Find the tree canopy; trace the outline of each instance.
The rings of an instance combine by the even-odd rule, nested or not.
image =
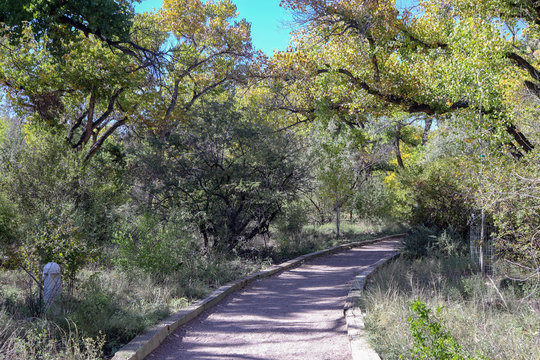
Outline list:
[[[0,216],[1,238],[12,253],[51,238],[61,248],[74,239],[91,247],[102,246],[107,232],[120,222],[125,229],[115,244],[126,249],[147,249],[152,226],[163,230],[179,216],[203,250],[234,253],[270,231],[277,220],[281,228],[302,229],[295,221],[325,222],[334,217],[339,238],[341,219],[384,217],[420,226],[450,227],[465,236],[469,214],[479,208],[489,212],[498,227],[501,254],[530,264],[538,256],[537,186],[540,88],[539,7],[533,1],[426,0],[411,8],[400,8],[392,0],[281,0],[281,5],[294,13],[297,27],[290,47],[269,57],[255,51],[251,42],[251,24],[239,18],[233,1],[165,0],[161,9],[136,15],[133,1],[105,0],[90,2],[70,0],[18,2],[9,0],[0,4],[0,81],[9,115],[1,123]],[[25,257],[45,259],[51,248],[33,248]],[[100,230],[91,220],[109,224]],[[300,210],[317,214],[313,217],[299,215]],[[43,232],[28,232],[39,223]],[[34,192],[33,200],[23,194]]]

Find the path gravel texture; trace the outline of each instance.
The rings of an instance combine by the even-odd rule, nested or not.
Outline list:
[[[242,290],[229,296],[219,304],[185,325],[179,328],[145,359],[150,360],[195,359],[199,360],[222,359],[261,360],[273,359],[288,360],[351,360],[343,310],[344,302],[350,287],[350,281],[365,268],[385,256],[395,252],[400,240],[388,240],[360,248],[356,248],[309,261],[298,267],[268,278],[257,280]]]

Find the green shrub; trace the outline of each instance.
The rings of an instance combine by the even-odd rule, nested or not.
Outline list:
[[[10,204],[6,200],[0,193],[0,266],[10,267],[13,261],[14,251],[14,246],[16,242],[17,234],[17,228],[15,212]]]
[[[468,241],[456,230],[451,226],[444,230],[439,234],[437,244],[437,254],[444,256],[461,256],[469,254],[469,248]]]
[[[60,264],[71,286],[78,272],[87,263],[95,260],[95,256],[104,243],[108,243],[116,220],[117,206],[125,200],[123,196],[125,187],[112,172],[113,165],[101,166],[97,162],[102,155],[95,157],[96,162],[85,163],[81,152],[74,152],[66,148],[65,140],[50,129],[38,124],[26,124],[12,128],[12,134],[0,148],[0,193],[7,201],[0,201],[0,252],[10,251],[11,267],[22,265],[38,279],[46,262],[54,261]],[[10,203],[6,214],[5,202]]]
[[[148,214],[140,216],[134,226],[131,224],[126,225],[116,233],[113,239],[113,243],[117,245],[117,254],[112,261],[127,271],[137,269],[156,278],[164,278],[168,273],[173,273],[179,270],[187,259],[189,253],[190,241],[187,239],[185,230],[182,222],[174,217],[165,222],[161,223],[154,217]]]
[[[467,242],[454,228],[450,227],[440,232],[434,227],[427,227],[422,225],[418,225],[410,229],[403,241],[402,246],[402,254],[409,259],[421,258],[429,255],[442,256],[458,256],[467,254],[468,251]]]
[[[275,225],[278,230],[281,234],[288,234],[295,235],[300,233],[305,225],[308,223],[308,216],[309,206],[305,202],[297,200],[298,201],[291,201],[284,204],[279,215],[278,216],[275,221]]]
[[[469,360],[474,358],[466,354],[463,350],[461,346],[456,340],[445,328],[443,323],[432,315],[430,310],[427,305],[418,299],[411,304],[410,308],[414,315],[408,317],[411,334],[414,340],[413,348],[409,351],[412,359],[457,360]],[[436,309],[437,315],[440,315],[442,307]]]
[[[419,225],[443,229],[451,226],[464,236],[468,230],[467,220],[471,212],[467,196],[461,186],[462,179],[455,170],[458,165],[454,159],[440,159],[426,164],[412,164],[395,175],[385,180],[393,192],[394,203],[392,209],[396,217],[401,219],[414,226]]]
[[[412,228],[407,232],[406,236],[403,241],[402,246],[402,255],[410,259],[420,258],[426,256],[434,247],[437,240],[437,230],[433,228],[429,228],[421,225]]]
[[[393,198],[393,194],[385,184],[381,178],[377,176],[373,176],[368,179],[354,195],[353,206],[361,218],[374,220],[390,218],[391,216],[391,211],[394,199]]]

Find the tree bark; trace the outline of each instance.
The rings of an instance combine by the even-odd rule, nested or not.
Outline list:
[[[393,141],[394,143],[394,149],[398,165],[400,168],[404,168],[404,164],[401,153],[400,148],[400,144],[401,132],[402,124],[398,122],[396,125],[396,134]]]
[[[336,215],[336,239],[339,239],[340,237],[340,220],[341,210],[339,205],[336,201],[335,207]]]
[[[431,118],[427,118],[423,121],[425,121],[424,132],[423,130],[422,141],[422,145],[425,145],[427,142],[429,135],[430,130],[432,125],[433,119]]]
[[[486,275],[484,260],[485,234],[485,211],[486,210],[482,209],[481,214],[481,229],[480,240],[479,249],[480,247],[479,256],[479,260],[481,273],[482,277],[485,277]]]

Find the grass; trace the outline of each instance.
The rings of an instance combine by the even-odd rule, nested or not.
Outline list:
[[[5,360],[51,360],[55,359],[78,360],[91,360],[103,358],[103,348],[105,344],[105,337],[100,335],[95,338],[82,337],[74,323],[70,322],[67,330],[65,330],[52,321],[45,319],[35,319],[31,322],[25,321],[15,321],[10,313],[3,309],[0,309],[0,359]]]
[[[371,343],[383,359],[409,358],[409,350],[413,343],[407,319],[411,315],[410,304],[419,298],[432,309],[442,306],[439,320],[469,355],[479,358],[494,359],[540,359],[540,294],[533,282],[526,285],[501,287],[497,278],[485,280],[471,271],[468,258],[456,256],[445,258],[426,258],[418,260],[409,260],[400,258],[378,271],[370,281],[361,301],[361,306],[368,313],[365,321]]]
[[[282,262],[304,254],[328,248],[345,243],[362,241],[393,234],[399,233],[404,231],[404,227],[395,222],[381,220],[379,221],[368,221],[342,222],[340,229],[341,234],[339,238],[336,237],[336,230],[334,222],[318,226],[316,225],[309,225],[303,226],[301,231],[294,233],[289,233],[285,234],[276,232],[274,240],[277,253],[274,257],[274,262]]]
[[[83,348],[92,341],[99,343],[103,339],[102,349],[105,356],[111,355],[138,334],[167,316],[206,296],[214,289],[230,281],[249,274],[262,268],[265,263],[252,261],[208,255],[198,257],[181,269],[158,281],[147,274],[133,270],[129,272],[114,268],[88,269],[82,272],[76,286],[70,294],[64,294],[59,310],[47,314],[39,319],[28,318],[29,311],[25,302],[27,280],[20,271],[0,271],[0,359],[32,359],[34,353],[53,354],[51,358],[66,358],[62,351],[67,351],[76,344]],[[36,334],[46,333],[50,342],[43,339],[37,341]],[[75,338],[80,339],[70,344],[68,340]],[[2,337],[2,332],[13,335]],[[10,355],[5,355],[9,347]],[[10,329],[18,329],[15,333]]]

